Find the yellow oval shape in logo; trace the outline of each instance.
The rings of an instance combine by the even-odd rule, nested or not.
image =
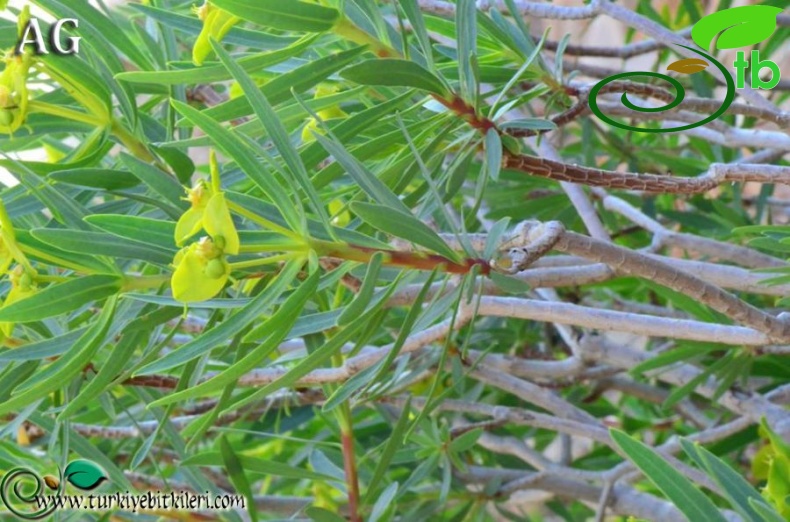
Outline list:
[[[693,74],[705,70],[709,65],[705,60],[698,58],[686,58],[674,62],[667,67],[667,70],[677,72],[683,74]]]

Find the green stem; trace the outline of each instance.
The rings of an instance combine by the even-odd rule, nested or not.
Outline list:
[[[33,100],[28,105],[28,113],[42,113],[52,115],[98,127],[102,126],[106,123],[99,118],[89,113],[77,111],[63,107]]]
[[[370,50],[378,56],[384,58],[397,58],[401,57],[400,53],[358,27],[346,17],[344,15],[334,26],[332,29],[336,34],[346,39],[359,44],[369,46]]]
[[[126,276],[123,284],[122,291],[142,290],[143,289],[156,288],[162,285],[170,282],[171,277],[170,275],[162,274],[163,275],[149,276]]]
[[[295,252],[291,252],[279,255],[271,256],[263,258],[233,263],[229,263],[230,267],[235,270],[248,268],[273,264],[303,256],[305,252],[297,251]]]
[[[240,245],[239,252],[240,254],[245,253],[263,253],[289,251],[305,251],[306,249],[304,242],[282,242],[284,243],[260,244],[254,244]]]
[[[295,240],[297,243],[305,244],[305,238],[298,234],[267,219],[262,217],[233,202],[228,201],[228,206],[230,210],[258,224],[264,228],[281,234]]]
[[[139,159],[146,162],[152,162],[164,170],[167,170],[150,152],[144,143],[141,141],[132,133],[121,124],[118,120],[113,118],[111,125],[111,129],[113,133],[132,154]]]

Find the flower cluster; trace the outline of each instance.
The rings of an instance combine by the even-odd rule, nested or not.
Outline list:
[[[2,306],[7,306],[30,296],[35,293],[38,289],[35,283],[34,277],[23,265],[16,265],[9,273],[9,280],[11,284],[11,288]],[[10,322],[2,322],[0,325],[0,330],[6,337],[10,337],[13,331],[14,323]]]
[[[230,266],[226,259],[227,255],[239,254],[240,244],[238,233],[233,222],[225,195],[220,189],[218,169],[215,156],[212,150],[211,158],[212,182],[211,186],[201,179],[192,189],[187,190],[187,199],[192,206],[183,214],[177,223],[175,231],[175,242],[180,247],[191,237],[203,230],[208,234],[195,243],[181,249],[176,255],[173,263],[176,268],[171,280],[171,286],[174,298],[184,303],[201,301],[212,298],[222,290],[230,275]]]
[[[26,118],[29,95],[27,85],[28,73],[32,63],[32,56],[28,53],[17,54],[12,50],[8,50],[3,59],[4,68],[0,75],[0,133],[11,134],[23,124]],[[29,19],[29,6],[25,6],[25,8],[19,17],[19,28],[20,34]]]

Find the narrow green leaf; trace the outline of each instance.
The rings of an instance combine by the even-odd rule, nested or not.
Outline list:
[[[458,453],[468,450],[475,445],[477,441],[483,433],[483,428],[476,428],[462,434],[450,442],[449,447],[450,450]]]
[[[111,261],[88,255],[83,255],[82,253],[70,252],[56,248],[35,238],[29,230],[16,229],[16,237],[19,244],[24,246],[27,253],[30,258],[40,260],[46,263],[50,263],[54,260],[64,267],[70,268],[81,272],[116,273],[117,269]]]
[[[257,457],[240,454],[237,456],[242,466],[246,471],[266,475],[270,475],[289,478],[312,480],[318,481],[327,480],[329,477],[320,473],[287,465],[277,461],[272,460],[262,459]],[[222,458],[219,452],[209,451],[190,456],[181,461],[181,466],[218,466],[222,464]]]
[[[49,367],[50,372],[46,378],[40,378],[35,384],[0,404],[0,415],[4,415],[26,406],[44,397],[53,391],[63,387],[88,364],[96,352],[102,345],[111,324],[111,320],[114,315],[116,300],[112,298],[104,308],[100,317],[80,338],[68,352],[62,356]]]
[[[366,47],[361,46],[351,49],[319,58],[275,77],[259,88],[272,106],[291,100],[293,92],[301,93],[328,79],[332,75],[350,63],[365,51]],[[217,121],[226,121],[251,115],[252,109],[246,96],[240,96],[206,110],[203,113]]]
[[[372,257],[368,265],[366,273],[362,281],[362,286],[352,302],[347,306],[345,310],[338,319],[338,325],[343,326],[357,319],[364,311],[373,296],[380,269],[381,269],[383,258],[382,252],[376,252]]]
[[[393,501],[398,491],[399,482],[392,482],[381,494],[374,505],[369,518],[369,522],[378,522],[390,509],[394,507]]]
[[[0,362],[40,360],[50,357],[58,356],[67,351],[85,331],[84,327],[68,331],[68,332],[36,342],[27,344],[23,347],[12,349],[7,349],[0,351]]]
[[[249,47],[255,49],[278,49],[297,41],[299,37],[274,35],[269,33],[242,28],[237,25],[231,28],[223,38],[223,42]],[[132,8],[169,27],[194,37],[198,36],[202,29],[203,23],[196,16],[187,16],[169,10],[141,4],[129,4]]]
[[[22,300],[0,309],[0,321],[16,322],[20,323],[37,321],[69,312],[89,303],[103,299],[119,292],[123,281],[122,277],[109,275],[90,275],[52,285]]]
[[[380,367],[378,363],[375,365],[371,366],[356,374],[346,381],[330,395],[324,403],[321,409],[322,412],[330,412],[347,400],[359,390],[364,387],[371,384],[373,376]]]
[[[398,3],[405,13],[411,25],[424,56],[429,70],[433,70],[434,66],[433,57],[433,50],[430,39],[425,24],[421,9],[416,0],[402,0]]]
[[[287,388],[292,386],[302,377],[328,360],[335,354],[363,327],[364,321],[360,320],[346,327],[338,333],[317,350],[301,361],[286,373],[253,393],[228,405],[226,409],[236,409],[252,402],[261,400],[270,394],[282,388]]]
[[[224,465],[230,479],[237,491],[245,497],[248,511],[251,520],[254,522],[258,521],[258,516],[255,502],[250,485],[247,479],[240,461],[227,439],[225,435],[221,435],[219,439],[220,453],[222,457]]]
[[[378,460],[372,476],[369,482],[367,493],[364,500],[367,505],[372,499],[372,495],[377,489],[379,483],[384,476],[395,454],[404,443],[404,435],[408,426],[408,421],[411,414],[410,401],[412,397],[408,396],[401,414],[387,439],[387,442]]]
[[[89,228],[81,219],[90,213],[82,205],[70,198],[61,190],[57,189],[30,169],[26,164],[13,158],[8,158],[3,165],[16,175],[23,186],[27,189],[45,206],[50,210],[57,221],[73,228],[82,229]],[[61,169],[53,168],[53,171]]]
[[[173,252],[145,243],[128,239],[123,239],[115,235],[98,232],[90,232],[70,230],[48,229],[32,229],[31,234],[37,239],[65,251],[93,255],[142,260],[147,262],[167,265],[173,260]]]
[[[131,188],[140,184],[140,179],[126,171],[95,168],[83,168],[81,169],[60,170],[54,172],[49,175],[50,178],[61,183],[103,190],[118,190]]]
[[[215,144],[226,154],[234,159],[247,176],[260,187],[270,200],[280,211],[293,230],[302,230],[301,208],[295,207],[293,200],[274,178],[264,173],[257,158],[245,147],[239,139],[213,119],[185,104],[171,99],[173,107],[199,127],[214,140]]]
[[[328,510],[319,507],[311,506],[305,509],[305,514],[310,517],[311,520],[315,522],[347,522],[347,519]]]
[[[749,505],[760,514],[761,520],[764,522],[787,522],[785,518],[778,514],[775,509],[763,500],[758,500],[751,498],[749,500]]]
[[[183,199],[185,196],[185,190],[175,178],[150,164],[142,161],[126,153],[121,153],[120,157],[121,161],[133,175],[140,179],[145,184],[150,187],[152,191],[161,196],[171,204],[182,210],[188,209],[188,203]]]
[[[329,31],[340,19],[342,14],[336,9],[316,4],[293,0],[286,2],[279,0],[211,0],[214,5],[244,19],[260,25],[274,28],[281,31],[320,32]]]
[[[351,207],[352,211],[368,224],[384,232],[422,246],[439,254],[454,262],[458,262],[458,255],[430,228],[411,214],[403,212],[381,205],[359,202],[352,202]]]
[[[458,57],[458,65],[462,98],[476,107],[477,93],[477,86],[476,75],[473,69],[477,51],[477,39],[476,2],[472,0],[458,0],[456,7],[456,18]]]
[[[696,388],[706,381],[710,376],[715,374],[730,364],[735,354],[729,351],[725,356],[721,357],[683,385],[674,389],[666,399],[662,405],[665,409],[670,408],[687,396],[694,392]]]
[[[376,368],[375,376],[370,380],[368,385],[363,392],[367,392],[374,384],[381,381],[388,370],[400,353],[400,351],[413,330],[418,319],[423,313],[423,305],[431,288],[433,282],[437,274],[437,270],[434,270],[425,281],[419,293],[413,302],[406,317],[400,327],[398,335],[391,349],[385,358],[371,368]]]
[[[129,465],[130,471],[136,470],[148,455],[154,443],[158,437],[157,430],[148,435],[140,446],[135,452]]]
[[[760,502],[764,501],[762,497],[752,485],[744,479],[742,475],[734,470],[721,459],[700,445],[691,442],[681,437],[680,442],[684,452],[698,464],[720,487],[735,509],[747,520],[759,521],[760,517],[750,503],[752,499]]]
[[[549,120],[537,118],[522,118],[524,119],[512,120],[504,123],[499,127],[504,130],[511,129],[523,129],[539,131],[545,131],[556,130],[557,128],[556,124]]]
[[[609,433],[616,444],[656,487],[660,489],[691,522],[703,521],[710,522],[725,522],[726,520],[710,499],[694,484],[661,457],[655,450],[632,438],[622,431],[611,429]]]
[[[112,356],[107,358],[97,374],[80,392],[76,397],[66,404],[65,408],[59,413],[57,420],[61,422],[72,416],[81,408],[87,405],[110,387],[113,380],[122,374],[127,363],[134,354],[137,344],[144,339],[144,333],[139,332],[132,334],[125,334],[114,349]]]
[[[267,335],[266,341],[260,344],[241,359],[220,373],[206,381],[179,392],[169,394],[155,401],[151,406],[158,406],[185,400],[190,398],[204,396],[234,382],[241,376],[255,368],[278,347],[288,333],[310,297],[316,293],[320,273],[316,271],[293,292],[279,308],[275,314],[263,324],[268,330],[264,332],[259,328],[249,334],[244,340],[257,339]]]
[[[118,74],[115,78],[120,81],[124,81],[132,83],[154,83],[162,85],[193,84],[228,80],[232,78],[231,73],[225,66],[220,64],[163,71],[131,71]],[[310,35],[302,38],[287,48],[240,58],[234,62],[237,66],[248,73],[257,72],[282,62],[292,57],[297,56],[315,41],[317,35]]]
[[[502,162],[502,143],[499,134],[496,129],[491,128],[486,132],[485,141],[486,163],[489,175],[493,181],[498,181]]]
[[[159,220],[137,216],[114,214],[95,214],[85,218],[86,222],[121,238],[127,238],[139,242],[143,242],[170,250],[175,249],[174,235],[175,231],[175,222]]]
[[[136,371],[134,375],[146,375],[160,373],[166,370],[180,366],[218,347],[259,317],[284,292],[301,268],[302,262],[292,262],[285,266],[275,280],[262,292],[241,309],[217,326],[205,332],[199,337],[185,344],[153,362],[144,366]]]
[[[722,347],[710,346],[700,346],[695,344],[694,346],[680,347],[665,351],[635,366],[629,372],[635,375],[640,375],[652,370],[677,362],[684,361],[699,357],[709,351],[720,349]]]
[[[444,96],[448,95],[448,89],[439,78],[423,67],[415,62],[399,59],[370,59],[343,69],[339,75],[346,79],[364,85],[375,85],[409,87],[418,89]],[[382,74],[383,70],[387,73]]]
[[[340,144],[318,133],[314,134],[316,139],[346,170],[369,196],[378,202],[392,209],[406,213],[410,211],[397,196],[381,181],[372,173],[368,170]]]
[[[321,199],[313,186],[306,169],[296,149],[289,140],[289,136],[274,110],[256,84],[239,66],[222,47],[212,40],[211,44],[221,61],[236,80],[242,89],[255,113],[264,126],[273,143],[293,175],[310,200],[315,213],[329,230],[329,219]]]

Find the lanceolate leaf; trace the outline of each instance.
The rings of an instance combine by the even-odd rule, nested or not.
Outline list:
[[[101,300],[119,292],[124,279],[120,276],[106,275],[79,276],[69,281],[49,286],[31,296],[0,309],[0,321],[18,322],[20,323],[37,321],[69,312],[89,303]]]
[[[167,249],[175,249],[174,234],[175,226],[174,222],[134,216],[110,214],[86,216],[85,221],[116,236],[154,245]]]
[[[288,135],[285,129],[278,119],[274,110],[266,98],[251,79],[216,42],[212,41],[213,48],[222,61],[242,88],[257,116],[264,126],[272,141],[298,183],[310,199],[314,211],[329,230],[329,219],[324,208],[324,205],[313,186],[306,169],[296,149],[291,143]]]
[[[152,83],[169,85],[174,84],[190,84],[215,81],[224,81],[232,78],[230,71],[222,64],[216,65],[205,65],[201,67],[192,67],[185,69],[162,71],[131,71],[115,75],[118,80],[135,83]],[[311,35],[302,38],[287,48],[259,54],[238,59],[235,63],[243,70],[249,73],[259,71],[298,55],[306,48],[315,41],[315,35]]]
[[[644,474],[646,478],[663,492],[691,522],[703,520],[713,522],[726,522],[725,518],[708,497],[703,494],[700,489],[678,471],[653,449],[617,430],[609,430],[613,440]]]
[[[322,32],[331,29],[341,17],[340,12],[336,9],[298,0],[292,0],[285,2],[278,0],[212,0],[213,4],[235,15],[257,24],[280,30],[290,30],[304,32]]]
[[[244,495],[247,501],[247,507],[251,520],[258,521],[257,511],[251,488],[243,468],[239,459],[226,437],[224,435],[219,438],[220,453],[225,467],[231,480],[237,491]]]
[[[267,331],[263,336],[258,329],[245,336],[247,340],[254,339],[261,339],[265,334],[269,337],[243,358],[216,376],[202,383],[177,393],[170,394],[158,400],[153,404],[160,405],[187,399],[188,397],[201,396],[220,389],[236,380],[245,373],[252,370],[279,345],[288,333],[301,312],[307,301],[315,293],[319,278],[316,271],[308,280],[302,283],[299,287],[282,305],[274,315],[265,322],[263,326],[267,327]]]
[[[415,62],[397,59],[371,59],[344,69],[340,74],[344,78],[365,85],[378,85],[412,87],[436,94],[445,95],[449,92],[447,88],[439,78]],[[381,73],[386,70],[386,74]]]
[[[166,264],[171,263],[174,252],[140,241],[120,238],[114,235],[97,232],[90,232],[67,230],[43,229],[35,229],[30,232],[34,237],[44,242],[66,251],[80,253],[105,256],[114,256],[127,259],[137,259],[153,263]]]
[[[458,256],[435,232],[422,222],[412,215],[401,212],[385,206],[367,203],[354,202],[351,209],[366,222],[378,229],[387,233],[425,247],[445,257],[451,261],[456,261]]]
[[[695,461],[722,489],[727,498],[731,501],[734,508],[747,520],[759,520],[759,516],[750,502],[764,502],[763,498],[751,484],[739,473],[734,470],[726,463],[700,445],[692,443],[686,439],[681,439],[681,445],[685,453]],[[765,504],[768,509],[774,509]]]
[[[71,349],[48,368],[46,377],[0,404],[0,415],[18,411],[18,409],[43,398],[51,392],[62,387],[88,364],[93,356],[103,343],[115,311],[115,299],[112,299],[104,309],[100,317],[77,341]]]
[[[328,79],[332,75],[341,69],[352,61],[366,49],[363,45],[355,48],[326,56],[307,63],[275,78],[265,83],[260,89],[271,105],[275,106],[286,101],[292,100],[292,92],[301,93]],[[206,110],[204,113],[217,121],[225,121],[250,115],[253,110],[245,96],[241,96]]]

